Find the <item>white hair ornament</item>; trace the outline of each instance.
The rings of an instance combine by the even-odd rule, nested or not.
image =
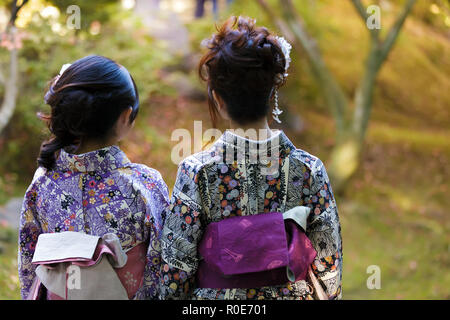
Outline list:
[[[45,95],[44,100],[46,104],[47,102],[50,97],[50,96],[54,94],[53,87],[58,81],[61,76],[71,65],[72,64],[64,64],[61,68],[59,73],[56,77],[53,83],[50,87],[48,91]]]
[[[292,50],[292,45],[283,37],[275,37],[281,48],[286,61],[284,77],[286,78],[288,75],[287,71],[290,65],[291,60],[290,56],[291,48]],[[281,123],[281,121],[278,116],[284,112],[279,108],[278,101],[278,90],[279,89],[275,88],[275,97],[274,95],[275,102],[275,106],[272,112],[272,116],[273,118],[277,123]]]

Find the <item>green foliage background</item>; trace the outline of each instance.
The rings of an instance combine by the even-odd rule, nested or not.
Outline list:
[[[337,198],[342,227],[344,251],[344,299],[448,299],[450,282],[449,181],[450,31],[444,20],[448,17],[448,6],[438,1],[419,1],[378,78],[372,116],[361,166],[355,177]],[[93,53],[104,55],[116,60],[128,68],[138,84],[142,100],[141,111],[134,132],[121,145],[133,161],[145,163],[161,171],[170,188],[173,184],[177,166],[170,161],[171,148],[177,143],[170,140],[171,131],[176,128],[193,129],[193,119],[209,123],[203,85],[197,80],[195,66],[201,51],[200,42],[214,31],[214,21],[211,16],[187,23],[191,48],[190,57],[182,57],[169,51],[165,42],[151,36],[145,26],[129,11],[122,10],[118,1],[87,1],[76,1],[83,13],[82,30],[61,36],[52,31],[53,18],[46,19],[38,15],[23,30],[26,34],[20,54],[20,93],[14,117],[4,133],[0,134],[0,204],[15,196],[22,196],[33,174],[40,143],[47,135],[45,127],[36,116],[37,111],[49,112],[42,100],[48,81],[57,74],[61,65]],[[349,96],[353,94],[362,71],[365,53],[368,45],[368,33],[349,1],[294,1],[310,32],[316,38],[328,65]],[[283,127],[298,147],[319,156],[326,164],[334,143],[334,123],[310,74],[306,56],[295,52],[288,82],[281,92],[281,105],[287,114]],[[16,269],[16,233],[0,226],[0,298],[19,298]],[[255,17],[259,24],[274,28],[254,1],[236,1],[229,10],[221,12],[221,20],[231,14]],[[368,265],[379,265],[382,272],[382,290],[368,290],[366,284]],[[389,1],[391,8],[382,12],[382,33],[394,19],[401,1]],[[101,31],[97,36],[88,32],[92,21],[101,21]],[[303,129],[299,131],[287,125],[294,114],[300,120]],[[64,13],[70,0],[44,2],[55,5]],[[189,96],[180,95],[180,81],[196,94]],[[8,52],[0,47],[0,64],[4,66]],[[434,3],[441,9],[437,15],[429,9]],[[62,13],[57,22],[63,23],[65,17]]]

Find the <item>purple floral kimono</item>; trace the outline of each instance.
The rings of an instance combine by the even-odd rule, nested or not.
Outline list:
[[[67,231],[74,231],[99,236],[112,233],[117,235],[124,250],[130,249],[142,243],[148,243],[143,286],[136,292],[135,299],[155,299],[159,292],[160,264],[160,246],[159,239],[164,219],[164,211],[168,203],[168,189],[159,172],[144,165],[132,163],[117,146],[113,146],[79,155],[70,154],[62,150],[53,170],[38,169],[25,195],[20,220],[18,265],[22,299],[27,297],[35,277],[35,266],[31,264],[38,237],[41,233],[49,233]],[[137,279],[128,279],[134,283]]]

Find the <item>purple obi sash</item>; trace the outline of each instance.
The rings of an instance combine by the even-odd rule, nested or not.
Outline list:
[[[310,241],[292,216],[284,218],[282,213],[274,212],[247,216],[233,217],[209,224],[199,246],[199,252],[202,258],[196,274],[197,286],[203,288],[254,288],[266,286],[280,285],[306,279],[308,268],[317,254]],[[304,223],[306,226],[306,217],[304,217]]]

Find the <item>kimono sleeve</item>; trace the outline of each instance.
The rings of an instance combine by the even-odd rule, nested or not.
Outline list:
[[[181,163],[179,167],[176,181],[167,214],[161,240],[162,249],[161,288],[161,299],[190,299],[195,285],[195,275],[198,265],[197,247],[198,243],[201,239],[203,233],[200,219],[203,209],[200,192],[199,181],[201,176],[196,169],[192,168],[189,164]]]
[[[20,220],[18,242],[19,240],[18,249],[18,268],[22,300],[27,298],[30,292],[31,287],[36,276],[35,271],[35,266],[31,264],[33,257],[37,241],[39,236],[42,232],[41,226],[37,216],[36,204],[38,196],[37,184],[35,183],[30,186],[25,195],[21,211]]]
[[[326,292],[330,299],[341,299],[342,295],[342,288],[341,284],[342,278],[342,247],[341,230],[336,203],[326,170],[321,160],[317,159],[312,166],[310,182],[309,194],[305,196],[305,202],[311,209],[310,219],[307,230],[307,234],[316,250],[317,255],[312,265],[312,270],[323,285]]]
[[[161,255],[160,240],[162,228],[164,222],[166,209],[168,208],[169,195],[167,186],[158,171],[152,175],[155,177],[151,190],[145,195],[144,200],[146,202],[145,219],[145,224],[149,229],[149,244],[146,256],[146,265],[144,273],[144,297],[136,297],[139,299],[157,299],[159,294],[160,279]]]

